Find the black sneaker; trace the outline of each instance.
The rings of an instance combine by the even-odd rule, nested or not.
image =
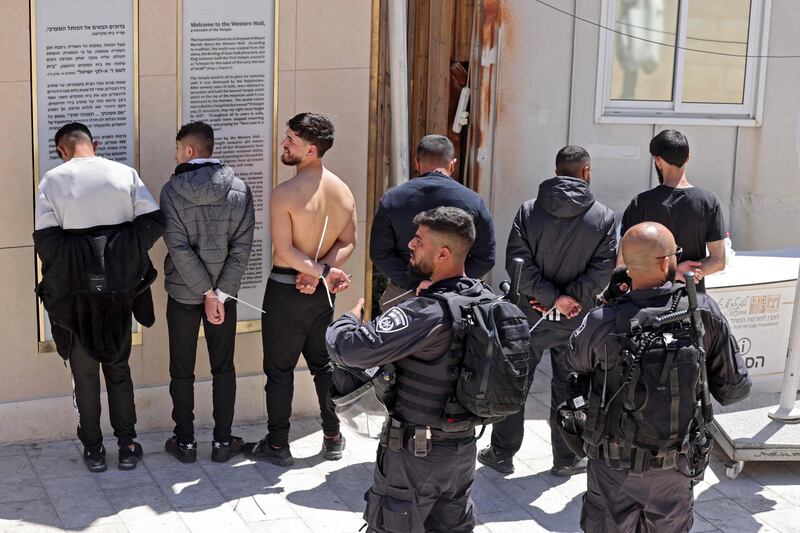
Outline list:
[[[124,470],[131,470],[135,469],[138,463],[143,458],[143,451],[141,445],[136,442],[132,442],[133,449],[128,446],[124,446],[119,449],[118,464],[119,469]]]
[[[106,454],[106,450],[102,444],[91,447],[84,447],[83,458],[86,465],[90,472],[97,473],[106,471],[107,467],[105,458]]]
[[[243,448],[243,454],[250,459],[255,460],[264,460],[272,463],[278,466],[286,467],[294,465],[294,459],[291,454],[289,445],[278,448],[274,448],[268,441],[267,436],[265,438],[257,442],[246,443]]]
[[[197,446],[196,442],[185,444],[179,442],[177,436],[172,436],[165,442],[165,450],[183,463],[192,463],[196,462],[197,456]]]
[[[340,433],[339,438],[334,439],[323,437],[323,445],[320,453],[324,459],[333,461],[334,460],[339,460],[342,458],[343,450],[345,449],[346,441],[345,437]]]
[[[212,441],[212,453],[211,458],[213,462],[217,462],[219,463],[228,461],[232,457],[241,453],[245,443],[241,437],[231,436],[227,442]]]
[[[588,460],[585,458],[577,460],[573,465],[559,466],[561,467],[553,466],[550,471],[551,475],[559,477],[567,477],[585,472],[587,471]]]
[[[477,454],[477,460],[482,464],[493,469],[502,474],[508,475],[514,473],[513,456],[509,456],[498,453],[494,447],[490,445]]]

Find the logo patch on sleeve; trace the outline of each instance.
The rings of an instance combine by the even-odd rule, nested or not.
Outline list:
[[[390,309],[378,318],[376,330],[379,333],[394,333],[406,329],[410,323],[404,310],[397,307],[395,307]]]

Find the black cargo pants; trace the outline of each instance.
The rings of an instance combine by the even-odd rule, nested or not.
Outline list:
[[[573,454],[563,439],[557,425],[557,407],[569,397],[569,377],[571,370],[566,361],[568,346],[564,344],[549,347],[552,371],[551,386],[551,400],[549,421],[550,427],[553,462],[554,467],[572,466],[577,461],[577,457]],[[508,417],[492,426],[491,443],[497,452],[505,456],[512,456],[518,452],[523,442],[525,413],[524,408],[517,413]],[[533,370],[540,359],[544,350],[537,342],[533,342],[534,359],[531,363],[530,377],[532,382],[535,371]]]
[[[476,524],[476,512],[471,493],[475,473],[476,443],[474,437],[455,441],[434,441],[427,457],[417,457],[406,449],[394,452],[383,446],[378,447],[373,485],[365,495],[367,505],[363,516],[369,527],[369,532],[410,532],[414,533],[437,532],[459,533],[472,531]]]
[[[693,524],[693,501],[692,480],[673,469],[646,471],[642,478],[630,476],[627,470],[613,470],[602,460],[589,460],[588,466],[587,491],[583,498],[580,526],[587,533],[637,533],[642,532],[665,533],[689,533]]]

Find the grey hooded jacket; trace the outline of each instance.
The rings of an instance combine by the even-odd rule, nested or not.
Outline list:
[[[214,163],[192,164],[180,164],[160,193],[160,207],[166,219],[164,238],[168,248],[168,255],[165,260],[165,288],[170,296],[181,303],[198,304],[203,303],[203,293],[210,289],[217,288],[230,295],[236,295],[248,263],[252,247],[255,222],[253,201],[250,189],[228,166]]]
[[[524,202],[516,216],[510,233],[506,251],[506,269],[510,270],[511,261],[515,256],[524,259],[519,291],[527,297],[533,297],[549,310],[559,295],[565,294],[574,297],[582,306],[582,313],[575,318],[561,321],[551,325],[570,331],[579,325],[582,318],[594,305],[594,297],[608,282],[616,260],[616,229],[613,211],[595,200],[586,182],[577,178],[557,176],[541,183],[537,199]]]

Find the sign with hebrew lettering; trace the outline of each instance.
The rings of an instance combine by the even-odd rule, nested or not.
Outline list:
[[[38,167],[39,176],[61,163],[54,146],[54,133],[63,125],[70,122],[81,122],[87,125],[99,143],[97,155],[132,166],[136,165],[135,113],[134,4],[133,0],[37,0],[34,5],[35,35],[34,64],[35,64]]]
[[[275,40],[274,1],[260,0],[233,0],[226,2],[211,0],[182,0],[181,30],[181,85],[180,89],[181,123],[203,121],[212,126],[215,132],[214,156],[233,168],[237,176],[248,184],[253,194],[256,219],[254,241],[248,268],[242,281],[239,298],[260,308],[266,286],[271,260],[271,251],[268,214],[269,197],[273,182],[275,67]],[[240,304],[237,311],[240,322],[260,319],[261,312]]]
[[[81,122],[88,126],[98,144],[97,155],[134,167],[137,163],[137,76],[135,43],[136,21],[135,0],[35,0],[32,4],[32,64],[34,76],[35,155],[37,180],[45,173],[62,163],[55,149],[54,135],[62,125],[72,122]],[[44,309],[40,307],[39,338],[43,342],[40,351],[52,351],[50,325]],[[133,321],[134,344],[138,343],[137,324]]]

